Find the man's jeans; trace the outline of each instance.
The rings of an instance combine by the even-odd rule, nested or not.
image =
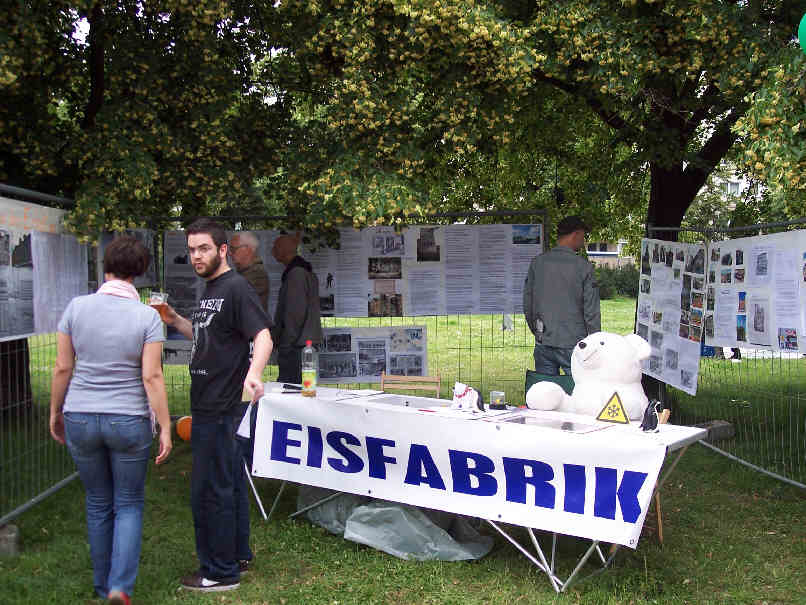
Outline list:
[[[66,412],[65,417],[65,433],[67,447],[75,462],[86,493],[86,511],[89,546],[93,567],[95,592],[104,599],[110,590],[119,590],[131,595],[136,580],[141,545],[144,499],[144,489],[152,438],[150,419],[143,416]]]
[[[236,514],[237,522],[236,549],[236,559],[250,561],[254,556],[249,545],[250,535],[250,506],[249,495],[250,487],[244,466],[244,462],[251,473],[253,458],[254,435],[255,427],[250,418],[250,439],[235,436],[240,463],[236,472],[235,489]],[[248,403],[241,403],[236,406],[237,411],[234,426],[235,432],[248,408]]]
[[[534,349],[535,371],[540,374],[550,375],[552,376],[559,375],[559,369],[562,368],[566,375],[571,375],[570,359],[574,347],[566,348],[547,346],[540,343],[536,343]]]
[[[234,438],[239,419],[233,413],[212,417],[194,416],[191,438],[193,462],[191,482],[191,506],[193,514],[197,553],[201,575],[212,580],[237,580],[239,576],[237,541],[239,535],[243,535],[239,524],[243,521],[237,504],[244,486],[243,465],[240,446]]]

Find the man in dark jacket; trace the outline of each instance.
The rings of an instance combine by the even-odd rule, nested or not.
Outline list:
[[[310,264],[297,254],[299,242],[299,233],[295,236],[284,235],[277,238],[274,243],[272,253],[275,259],[286,266],[282,279],[275,315],[275,325],[272,331],[272,337],[276,347],[279,373],[277,381],[301,385],[301,354],[307,340],[311,340],[315,346],[322,342],[318,277],[314,273]]]

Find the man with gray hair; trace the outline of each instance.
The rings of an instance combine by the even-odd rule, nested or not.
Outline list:
[[[257,237],[249,231],[237,231],[229,239],[230,256],[237,272],[243,276],[257,292],[264,310],[268,311],[269,279],[262,260],[258,254],[259,243]]]

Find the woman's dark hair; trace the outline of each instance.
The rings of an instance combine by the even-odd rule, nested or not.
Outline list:
[[[142,243],[134,237],[129,235],[119,235],[105,248],[103,262],[104,273],[109,273],[120,279],[125,279],[142,275],[148,266],[150,259],[150,253]]]
[[[213,220],[208,218],[199,218],[188,226],[185,231],[187,236],[197,234],[208,234],[211,238],[218,249],[227,242],[227,236],[226,231],[220,224]]]

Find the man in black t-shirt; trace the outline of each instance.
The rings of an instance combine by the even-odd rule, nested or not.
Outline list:
[[[201,218],[186,229],[190,261],[198,275],[207,281],[198,305],[189,319],[180,316],[170,307],[165,321],[193,341],[190,366],[193,464],[191,483],[191,501],[199,566],[198,571],[182,579],[182,588],[204,592],[228,590],[239,587],[240,571],[245,571],[253,555],[249,547],[248,495],[241,451],[234,438],[240,419],[238,415],[243,391],[254,401],[263,394],[262,373],[273,347],[268,327],[272,325],[251,285],[227,265],[226,233],[220,224]],[[250,340],[254,340],[253,359],[249,362]]]

